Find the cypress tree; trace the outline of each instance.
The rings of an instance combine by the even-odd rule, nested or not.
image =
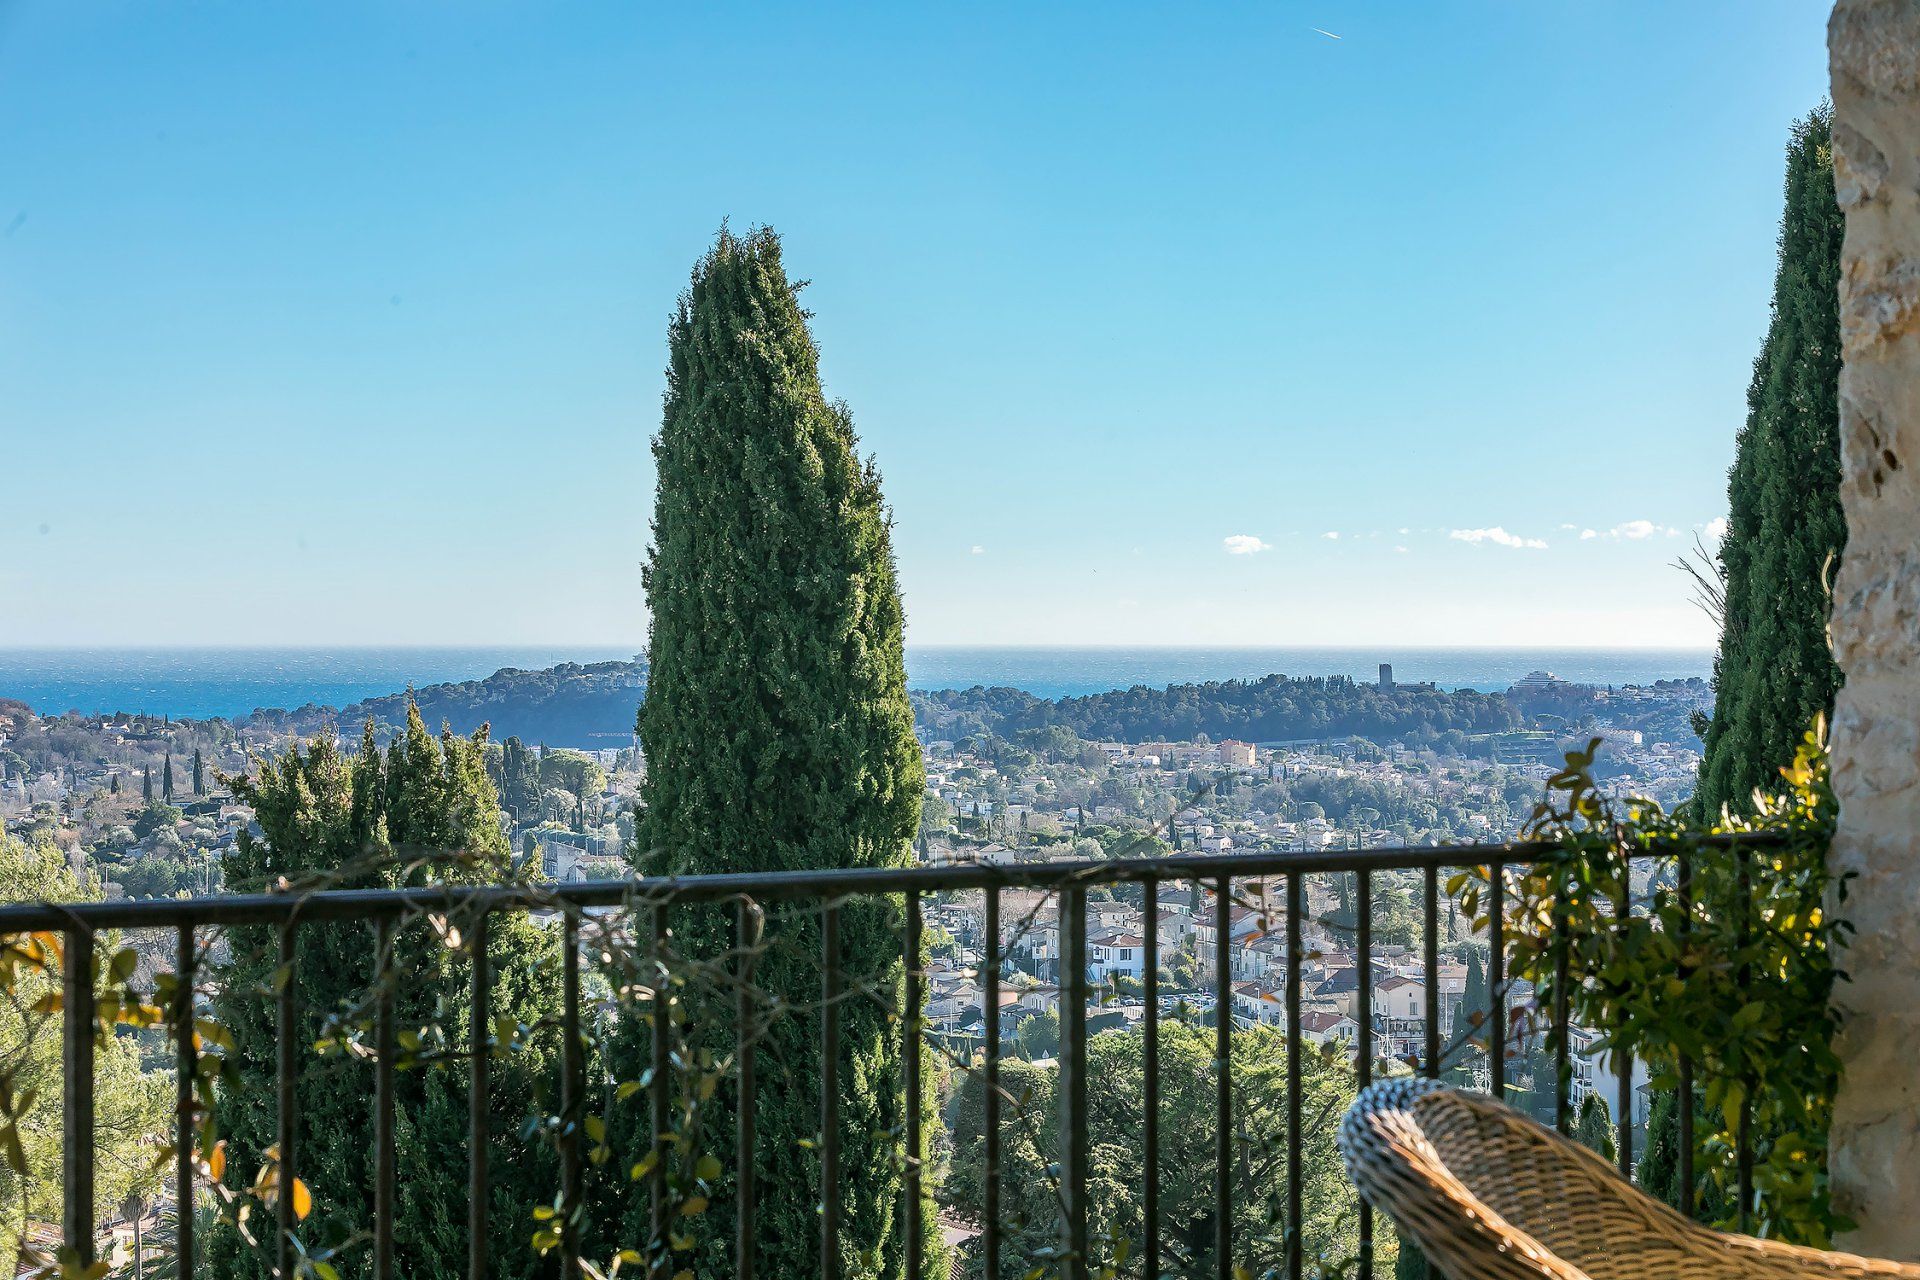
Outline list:
[[[151,805],[154,798],[151,766],[147,765],[143,767],[143,799],[146,804]]]
[[[173,767],[170,752],[164,758],[163,787],[163,797],[169,804],[173,800],[174,792]]]
[[[195,748],[192,758],[192,768],[193,792],[195,796],[204,796],[204,770],[202,753],[199,748]]]
[[[641,870],[678,873],[909,865],[925,781],[903,671],[904,617],[890,543],[890,521],[873,463],[860,459],[849,410],[822,394],[816,348],[774,232],[762,228],[740,236],[724,228],[696,268],[670,327],[668,384],[662,427],[653,447],[658,479],[651,554],[643,577],[651,613],[648,690],[636,726],[648,767],[636,832]],[[930,1201],[903,1230],[898,1162],[904,1076],[898,1026],[872,1000],[847,1002],[842,1013],[843,1150],[840,1186],[846,1272],[898,1275],[906,1230],[922,1232],[931,1259],[938,1241]],[[780,1063],[779,1073],[761,1072],[757,1094],[756,1205],[764,1275],[815,1274],[819,1217],[817,1134],[818,1025],[812,1016],[776,1017],[762,1032],[760,1060]],[[806,1007],[819,996],[819,922],[812,911],[777,916],[751,980],[779,1005]],[[856,901],[841,906],[842,961],[850,984],[873,981],[899,994],[902,911],[890,902]],[[708,913],[676,912],[676,932],[697,956],[726,946],[731,926]],[[718,1275],[731,1205],[717,1202],[708,1225]],[[631,1202],[628,1240],[646,1238],[644,1195]]]
[[[485,729],[470,738],[430,735],[410,700],[406,729],[382,755],[369,721],[357,756],[342,754],[329,735],[264,764],[257,776],[236,781],[235,798],[253,807],[264,838],[244,832],[223,862],[228,887],[244,893],[285,877],[299,884],[323,876],[331,888],[487,883],[505,878],[510,854],[484,761]],[[529,1209],[554,1197],[559,1173],[548,1149],[518,1133],[558,1070],[559,954],[555,932],[521,915],[497,913],[488,922],[494,1017],[536,1030],[523,1050],[490,1061],[490,1275],[515,1278],[547,1273],[530,1248]],[[395,1220],[396,1274],[437,1277],[464,1273],[467,1247],[468,1062],[456,1059],[396,1072],[396,1122],[399,1194]],[[302,1133],[297,1172],[312,1192],[313,1214],[299,1228],[306,1245],[345,1243],[371,1221],[374,1143],[371,1064],[345,1054],[304,1058],[297,1087]],[[232,1032],[234,1080],[221,1091],[216,1119],[229,1144],[228,1185],[247,1185],[275,1132],[274,938],[270,929],[235,929],[230,959],[220,967],[214,1015]],[[397,930],[394,952],[396,1018],[401,1028],[439,1028],[458,1046],[468,1025],[471,965],[464,953],[448,948],[425,922],[413,919]],[[327,1015],[369,997],[376,963],[372,926],[348,924],[303,927],[295,943],[301,1041],[315,1044]],[[238,1278],[270,1273],[272,1226],[264,1256],[247,1247],[224,1221],[210,1234],[208,1258],[215,1274]],[[370,1274],[370,1260],[361,1246],[333,1259],[342,1276]],[[469,936],[470,922],[450,917]]]
[[[1796,124],[1790,141],[1771,318],[1748,392],[1748,412],[1729,477],[1729,526],[1718,556],[1725,578],[1725,613],[1715,672],[1716,709],[1707,730],[1696,806],[1706,815],[1748,806],[1754,788],[1772,788],[1816,713],[1830,712],[1841,677],[1828,647],[1829,584],[1846,536],[1839,498],[1838,381],[1841,359],[1837,290],[1844,219],[1836,203],[1831,165],[1830,114],[1824,106]]]

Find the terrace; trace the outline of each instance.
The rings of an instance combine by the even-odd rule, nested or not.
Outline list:
[[[527,1126],[550,1140],[558,1161],[551,1207],[528,1204],[514,1230],[545,1231],[545,1249],[567,1274],[608,1262],[591,1254],[607,1190],[589,1176],[597,1165],[637,1169],[650,1206],[647,1229],[617,1242],[640,1275],[679,1275],[698,1247],[724,1248],[730,1275],[765,1274],[766,1220],[811,1219],[819,1276],[846,1276],[867,1245],[844,1217],[842,1153],[864,1139],[840,1114],[847,1015],[883,1004],[905,1068],[888,1108],[902,1196],[967,1242],[949,1258],[929,1259],[926,1235],[904,1231],[897,1265],[904,1276],[1025,1274],[1036,1265],[1065,1276],[1376,1273],[1374,1215],[1349,1189],[1335,1231],[1307,1219],[1308,1149],[1333,1118],[1302,1086],[1309,1063],[1336,1063],[1336,1096],[1346,1100],[1380,1073],[1438,1075],[1469,1066],[1493,1093],[1506,1094],[1508,1066],[1531,1047],[1554,1055],[1554,1120],[1569,1130],[1575,1101],[1568,983],[1547,983],[1543,1002],[1514,1007],[1502,965],[1523,884],[1560,845],[1541,842],[1430,849],[1218,855],[1006,866],[974,865],[626,880],[547,887],[332,889],[202,899],[0,907],[0,930],[49,944],[64,977],[64,1260],[84,1269],[104,1251],[94,1191],[96,1031],[146,1003],[168,1028],[177,1062],[172,1198],[203,1212],[171,1214],[170,1275],[209,1274],[195,1233],[223,1213],[230,1227],[252,1199],[272,1224],[256,1231],[257,1267],[276,1275],[396,1274],[399,1080],[435,1065],[416,1030],[395,1020],[409,977],[395,968],[406,936],[432,937],[465,958],[471,1010],[437,1064],[464,1070],[468,1098],[466,1275],[497,1275],[503,1225],[489,1188],[500,1146],[493,1089],[536,1029],[499,1023],[486,942],[502,918],[529,914],[562,937],[561,1053],[546,1110]],[[1115,1097],[1094,1074],[1102,996],[1088,960],[1089,895],[1151,902],[1176,885],[1201,889],[1213,920],[1213,1008],[1232,1007],[1231,914],[1254,909],[1284,936],[1284,1072],[1236,1073],[1236,1038],[1259,1034],[1247,1019],[1188,1018],[1211,1039],[1210,1212],[1167,1208],[1165,1184],[1194,1176],[1163,1143],[1176,1139],[1190,1159],[1195,1135],[1164,1132],[1160,1048],[1172,1007],[1161,987],[1158,931],[1143,932],[1142,1089]],[[1384,877],[1414,877],[1421,888],[1420,968],[1426,1009],[1441,1009],[1441,906],[1449,879],[1466,867],[1484,867],[1490,1000],[1449,1040],[1435,1017],[1406,1061],[1382,1040],[1391,1021],[1374,1009],[1373,887]],[[271,1005],[274,1155],[255,1156],[252,1192],[214,1154],[206,1092],[224,1058],[208,1009],[221,965],[250,946],[276,958]],[[346,1069],[372,1101],[374,1145],[363,1197],[335,1208],[362,1226],[347,1249],[325,1252],[303,1224],[309,1207],[279,1194],[329,1140],[303,1117],[303,1082]],[[1041,918],[1058,928],[1061,963],[1059,1083],[1043,1107],[1003,1086],[1006,956]],[[1345,881],[1354,902],[1353,1040],[1324,1051],[1303,1035],[1302,984],[1310,899]],[[983,1027],[977,1037],[940,1034],[912,1015],[926,997],[925,918],[935,902],[979,912]],[[972,1074],[983,1086],[978,1213],[964,1222],[939,1202],[926,1081],[938,1070]],[[797,1032],[819,1046],[819,1078],[787,1082],[813,1100],[798,1186],[761,1180],[780,1158],[757,1114],[771,1100],[767,1046]],[[1637,854],[1616,887],[1661,881],[1688,895],[1696,872],[1747,867],[1779,842],[1759,833]],[[365,949],[366,991],[339,1011],[304,1006],[301,957],[319,935]],[[1007,1204],[1005,1143],[1036,1129],[1055,1134],[1051,1220],[1039,1222]],[[1123,1208],[1093,1202],[1090,1106],[1118,1111],[1139,1179]],[[841,919],[872,909],[890,923],[898,948],[892,961],[862,970],[842,951]],[[175,971],[139,984],[103,947],[157,934],[174,940]],[[1630,1072],[1614,1072],[1617,1162],[1629,1174],[1637,1158]],[[636,1147],[607,1151],[612,1114],[627,1098],[645,1113]],[[768,991],[755,974],[810,965],[812,991]],[[622,1018],[647,1027],[640,1062],[615,1059]],[[1681,1109],[1681,1183],[1694,1186],[1692,1109]],[[692,1203],[725,1243],[679,1241]],[[1737,1159],[1740,1218],[1756,1200],[1746,1150]],[[326,1061],[314,1054],[315,1036],[352,1046]],[[1030,905],[1020,919],[1002,913],[1003,894]],[[726,1046],[696,1024],[724,1020]],[[1692,1091],[1691,1063],[1681,1054],[1682,1089]]]
[[[1652,985],[1608,969],[1625,944],[1685,948],[1693,927],[1737,935],[1731,959],[1658,974],[1671,1002],[1719,981],[1727,1023],[1656,1043],[1637,1004],[1639,1046],[1672,1059],[1671,1088],[1726,1121],[1732,1141],[1702,1140],[1695,1106],[1678,1106],[1677,1185],[1690,1203],[1711,1160],[1732,1226],[1774,1229],[1792,1192],[1794,1130],[1760,1122],[1755,1082],[1769,1069],[1755,1045],[1818,1059],[1831,1041],[1845,1075],[1831,1101],[1830,1186],[1853,1248],[1920,1258],[1920,1104],[1911,1052],[1920,1006],[1915,797],[1920,795],[1920,493],[1901,459],[1920,452],[1920,112],[1913,5],[1842,0],[1832,25],[1837,183],[1849,223],[1841,303],[1847,365],[1840,392],[1849,542],[1833,595],[1832,645],[1848,680],[1836,710],[1832,780],[1841,811],[1822,873],[1852,880],[1844,911],[1856,934],[1830,1022],[1781,1020],[1780,994],[1797,973],[1821,974],[1825,879],[1783,914],[1776,879],[1807,830],[1622,839],[1604,825],[1537,842],[1458,847],[624,880],[565,886],[330,888],[175,901],[11,905],[0,909],[7,974],[58,984],[36,1006],[58,1025],[62,1051],[59,1251],[44,1274],[106,1275],[109,1234],[96,1193],[96,1058],[120,1034],[162,1035],[174,1058],[171,1222],[159,1244],[168,1274],[400,1275],[399,1206],[411,1196],[464,1205],[465,1274],[480,1280],[528,1235],[547,1273],[906,1275],[1134,1275],[1377,1274],[1389,1239],[1351,1187],[1331,1206],[1309,1202],[1334,1106],[1384,1072],[1441,1076],[1461,1068],[1498,1096],[1522,1054],[1549,1054],[1553,1120],[1574,1125],[1575,1046],[1629,1032],[1577,1017],[1580,1008],[1628,1006]],[[1164,885],[1198,885],[1212,913],[1209,1009],[1232,1009],[1234,909],[1247,906],[1285,930],[1283,1060],[1242,1071],[1238,1047],[1268,1031],[1169,1008],[1160,989],[1160,930],[1141,923],[1140,1089],[1115,1088],[1089,967],[1089,900],[1135,894],[1149,911]],[[1441,901],[1452,896],[1488,942],[1488,1000],[1446,1039],[1432,1015],[1407,1061],[1384,1049],[1374,998],[1373,890],[1385,876],[1417,880],[1424,1010],[1440,1009]],[[999,986],[1029,927],[1057,928],[1058,1073],[1041,1101],[1010,1086]],[[1353,1039],[1321,1054],[1302,1034],[1309,902],[1339,882],[1352,898]],[[983,1028],[976,1041],[924,1025],[926,912],[958,902],[978,905]],[[270,1033],[271,1141],[247,1150],[211,1128],[233,1037],[217,1013],[254,1000]],[[553,1027],[503,1021],[490,938],[523,918],[558,937],[560,1012]],[[463,1082],[467,1164],[402,1179],[405,1081],[430,1072]],[[1200,1024],[1211,1042],[1208,1122],[1169,1127],[1163,1050]],[[497,1199],[509,1089],[527,1091],[521,1138],[531,1165],[552,1156],[552,1199],[503,1209]],[[320,1075],[359,1082],[373,1114],[370,1150],[346,1153],[308,1111]],[[978,1079],[980,1159],[931,1145],[934,1075]],[[878,1082],[877,1118],[846,1115],[855,1027],[886,1026],[901,1071]],[[465,1025],[427,1026],[400,1013],[424,979],[402,961],[427,954],[464,983]],[[364,956],[364,989],[338,1005],[309,999],[314,947]],[[1614,1157],[1623,1175],[1641,1170],[1632,1069],[1614,1063]],[[364,1159],[366,1179],[346,1201],[313,1203],[303,1175],[330,1157]],[[1040,1200],[1006,1176],[1014,1143],[1046,1151]],[[861,1174],[878,1159],[900,1186],[898,1209],[859,1202]],[[1101,1177],[1095,1125],[1127,1133],[1126,1178]],[[170,939],[172,971],[143,973],[127,940]],[[1173,1201],[1196,1144],[1206,1149],[1207,1194]],[[770,1127],[770,1103],[807,1098],[805,1132]],[[978,1213],[959,1217],[939,1197],[969,1178],[979,1183]],[[644,1222],[608,1213],[622,1183],[643,1188]],[[247,1243],[238,1265],[208,1259],[208,1229]],[[226,978],[239,959],[260,958],[268,980],[242,990]],[[7,1092],[1,1146],[34,1100]],[[1001,896],[1036,891],[1042,907],[1004,916]],[[328,1218],[345,1231],[323,1243],[310,1224]],[[926,1229],[944,1213],[954,1249]],[[771,1251],[817,1263],[765,1267]],[[802,1047],[819,1069],[791,1077]]]

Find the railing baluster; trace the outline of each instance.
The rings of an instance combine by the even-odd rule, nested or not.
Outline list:
[[[984,1273],[990,1280],[999,1280],[1001,1235],[1000,1206],[1002,1163],[1000,1144],[1001,1108],[999,1067],[1001,1048],[1001,942],[1000,897],[997,887],[984,890],[985,971],[983,987],[984,1069],[984,1230],[983,1251]]]
[[[394,1268],[394,1222],[396,1211],[397,1173],[394,1074],[397,1051],[394,972],[395,920],[384,914],[376,921],[375,954],[376,1007],[374,1280],[391,1280]]]
[[[668,906],[663,900],[650,907],[650,955],[654,964],[649,983],[654,986],[649,1095],[651,1150],[655,1156],[650,1182],[651,1194],[648,1277],[660,1274],[666,1254],[667,1164],[668,1152],[664,1142],[669,1130],[669,1085],[673,1028],[671,1014],[672,991],[664,973],[669,934]]]
[[[1679,1211],[1690,1220],[1695,1216],[1693,1094],[1693,1064],[1691,1055],[1681,1051],[1677,1061],[1677,1090]],[[1677,857],[1677,890],[1681,913],[1680,930],[1683,948],[1688,944],[1692,930],[1693,887],[1691,858],[1684,844]],[[1684,983],[1691,975],[1691,967],[1683,965],[1678,975]]]
[[[1356,872],[1355,910],[1356,914],[1356,1065],[1358,1088],[1365,1089],[1372,1081],[1373,1052],[1372,1031],[1372,894],[1371,871],[1361,870]],[[1373,1214],[1371,1206],[1362,1198],[1359,1207],[1359,1280],[1373,1280]]]
[[[1158,882],[1150,879],[1142,883],[1143,913],[1143,990],[1145,1001],[1143,1013],[1143,1195],[1144,1241],[1142,1272],[1144,1280],[1155,1280],[1159,1273],[1160,1247],[1159,1198],[1160,1186],[1159,1093]]]
[[[1232,988],[1230,965],[1231,880],[1224,877],[1215,882],[1215,1006],[1216,1162],[1214,1192],[1216,1270],[1219,1280],[1232,1280],[1231,1173],[1234,1141],[1231,1062]]]
[[[822,911],[822,1070],[820,1086],[821,1142],[821,1225],[819,1273],[823,1280],[838,1280],[841,1272],[840,1227],[842,1192],[840,1181],[840,1087],[839,1082],[840,1044],[841,954],[838,904],[829,902]]]
[[[1064,1274],[1067,1280],[1085,1280],[1089,1273],[1087,1184],[1089,1155],[1086,1065],[1086,1011],[1088,991],[1085,890],[1077,886],[1063,890],[1059,896],[1061,951],[1059,982],[1061,1041],[1065,1052],[1061,1082],[1062,1201],[1065,1217],[1062,1242],[1067,1255]]]
[[[1423,1074],[1436,1079],[1440,1073],[1440,1046],[1437,989],[1438,943],[1438,898],[1439,886],[1437,866],[1429,865],[1424,868],[1423,891],[1423,961],[1425,972],[1424,996],[1426,1008],[1424,1031]]]
[[[756,1141],[756,1029],[753,1024],[752,951],[758,941],[754,934],[754,902],[744,896],[737,903],[735,933],[738,961],[736,977],[736,1032],[738,1039],[738,1064],[736,1122],[736,1153],[735,1276],[740,1280],[753,1280],[755,1255]]]
[[[1570,944],[1568,914],[1561,897],[1566,891],[1564,879],[1554,888],[1553,927],[1555,937],[1554,1000],[1553,1019],[1554,1027],[1555,1129],[1564,1136],[1571,1134],[1570,1076],[1570,970],[1568,954]]]
[[[566,910],[563,921],[561,1124],[560,1151],[562,1166],[562,1276],[570,1280],[578,1271],[579,1249],[585,1217],[582,1199],[579,1140],[584,1111],[584,1049],[580,1022],[579,917],[574,910]]]
[[[96,1003],[93,975],[94,939],[92,929],[78,925],[65,931],[63,949],[63,1224],[65,1245],[83,1266],[91,1266],[95,1253],[94,1189],[94,1067]]]
[[[1617,1080],[1615,1117],[1616,1121],[1618,1169],[1623,1178],[1631,1179],[1633,1150],[1632,1118],[1633,1076],[1634,1061],[1631,1054],[1615,1051],[1614,1058]],[[1623,851],[1621,860],[1619,894],[1616,906],[1618,917],[1617,926],[1624,934],[1628,926],[1631,909],[1631,855]]]
[[[195,1249],[193,1208],[195,1199],[193,1118],[195,1113],[194,1083],[197,1066],[194,1019],[194,988],[197,963],[195,928],[190,919],[178,925],[176,941],[176,988],[172,1019],[176,1053],[175,1110],[175,1158],[176,1280],[189,1280],[194,1268]]]
[[[280,1280],[292,1280],[295,1274],[293,1241],[298,1219],[295,1212],[295,1187],[298,1177],[296,1142],[298,1121],[296,1091],[298,1038],[296,1024],[298,975],[296,965],[297,924],[290,916],[278,929],[278,943],[276,1041],[276,1126],[279,1163],[276,1199],[276,1269]]]
[[[907,1210],[904,1226],[907,1280],[920,1280],[923,1265],[924,1207],[922,1196],[923,1133],[921,1063],[924,1047],[921,1024],[924,964],[922,956],[923,921],[920,893],[911,890],[906,896],[906,927],[904,949],[905,976],[902,1027],[905,1068],[905,1175],[902,1186]]]
[[[1490,1066],[1491,1094],[1497,1099],[1505,1101],[1505,1072],[1507,1047],[1504,954],[1505,934],[1505,865],[1497,861],[1490,865],[1490,908],[1488,977],[1489,999],[1489,1025],[1487,1042]]]
[[[1300,873],[1289,873],[1286,878],[1287,908],[1286,941],[1287,966],[1286,985],[1288,1122],[1287,1141],[1287,1272],[1290,1280],[1301,1280],[1304,1247],[1302,1209],[1302,1104],[1301,985],[1303,892]]]
[[[469,1188],[468,1269],[471,1280],[485,1280],[488,1262],[488,1154],[490,989],[489,916],[483,908],[475,919],[471,934],[470,1051],[469,1110]]]
[[[1746,846],[1742,845],[1735,848],[1737,908],[1737,945],[1742,959],[1737,972],[1737,987],[1744,1005],[1751,978],[1751,963],[1749,955],[1750,923],[1752,904],[1750,855]],[[1751,1136],[1751,1087],[1743,1088],[1737,1119],[1736,1156],[1739,1231],[1746,1232],[1749,1228],[1753,1194],[1753,1168]]]

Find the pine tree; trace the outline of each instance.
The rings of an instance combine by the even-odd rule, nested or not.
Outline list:
[[[670,328],[670,365],[662,429],[653,445],[658,477],[652,552],[644,577],[651,614],[648,691],[636,727],[648,767],[637,834],[639,867],[650,873],[908,866],[925,781],[904,680],[903,615],[878,472],[860,459],[849,411],[822,394],[816,349],[773,231],[736,235],[724,228],[696,269]],[[897,1146],[904,1076],[898,1029],[872,1001],[847,1003],[842,1015],[845,1148],[840,1186],[847,1272],[869,1248],[883,1277],[899,1273],[903,1250]],[[817,1132],[816,1096],[792,1083],[819,1078],[818,1026],[811,1017],[785,1017],[766,1028],[759,1053],[782,1066],[776,1078],[763,1073],[757,1096],[757,1212],[765,1275],[807,1275],[817,1268],[819,1162],[807,1139]],[[842,959],[850,981],[899,982],[902,912],[890,902],[854,901],[841,906]],[[818,919],[796,911],[771,923],[779,941],[760,958],[752,982],[780,1001],[804,1007],[819,996]],[[683,938],[697,954],[724,948],[730,926],[690,910]],[[938,1240],[929,1203],[914,1224],[932,1255]],[[716,1202],[709,1231],[725,1240],[725,1205]],[[641,1196],[628,1220],[645,1221]]]
[[[285,876],[298,882],[325,875],[332,887],[489,883],[505,876],[509,853],[484,761],[484,730],[470,739],[430,735],[410,702],[406,730],[382,755],[369,722],[358,755],[343,755],[326,736],[263,765],[258,775],[235,783],[235,797],[253,808],[264,838],[243,834],[223,863],[229,888],[247,892]],[[559,957],[555,932],[521,915],[499,913],[488,921],[494,1016],[536,1030],[528,1048],[491,1062],[491,1275],[524,1278],[541,1272],[529,1245],[529,1207],[553,1200],[559,1172],[546,1147],[521,1140],[519,1128],[556,1077]],[[461,1275],[467,1248],[468,1065],[455,1061],[395,1073],[399,1200],[395,1224],[397,1274]],[[369,1063],[331,1054],[303,1061],[298,1090],[302,1132],[316,1136],[300,1145],[297,1173],[312,1191],[313,1214],[300,1228],[305,1241],[341,1239],[371,1222],[374,1142]],[[244,1186],[251,1178],[260,1152],[274,1141],[275,1019],[270,993],[277,961],[272,932],[255,928],[233,931],[231,958],[220,970],[214,1015],[233,1032],[236,1082],[223,1089],[216,1117]],[[404,923],[395,943],[396,1017],[403,1028],[439,1027],[459,1046],[469,1021],[470,963],[421,920]],[[299,934],[294,968],[304,1044],[314,1044],[326,1014],[365,999],[372,988],[376,952],[370,925],[306,926]],[[224,1227],[208,1243],[215,1274],[238,1277],[266,1276],[265,1260]],[[365,1266],[363,1248],[341,1256],[335,1265]]]
[[[1827,644],[1828,587],[1846,536],[1839,500],[1838,379],[1841,361],[1837,290],[1844,220],[1835,200],[1828,110],[1823,107],[1796,124],[1788,147],[1785,195],[1770,323],[1749,389],[1747,417],[1729,476],[1729,526],[1718,556],[1725,576],[1725,616],[1715,671],[1716,708],[1707,732],[1696,804],[1709,815],[1726,806],[1745,809],[1756,786],[1771,789],[1816,713],[1829,712],[1841,677]]]

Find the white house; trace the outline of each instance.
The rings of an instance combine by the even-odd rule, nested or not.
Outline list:
[[[1089,942],[1089,974],[1093,981],[1107,981],[1117,974],[1137,979],[1144,975],[1144,938],[1137,934],[1115,933]]]

